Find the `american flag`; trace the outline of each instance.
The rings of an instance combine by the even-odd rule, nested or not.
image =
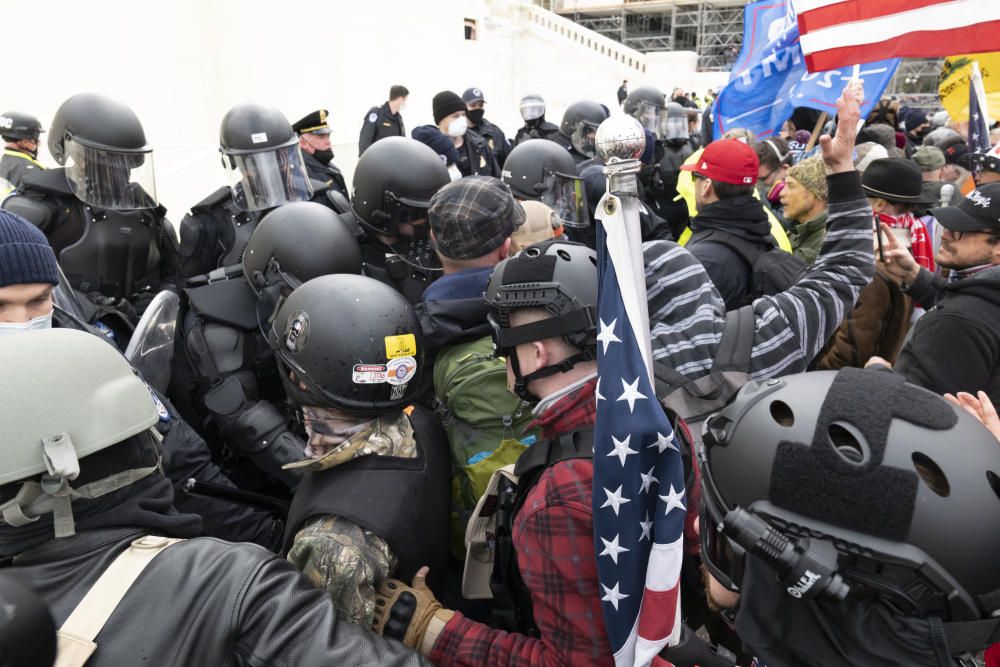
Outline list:
[[[991,149],[985,92],[982,77],[977,63],[973,61],[970,82],[969,121],[968,134],[968,150],[973,153],[986,153]]]
[[[621,199],[607,193],[597,209],[605,216],[598,230],[599,302],[597,413],[595,435],[593,505],[596,549],[605,623],[617,667],[648,665],[665,645],[678,642],[681,624],[679,586],[686,504],[683,465],[676,436],[650,384],[650,339],[637,216],[630,220],[634,234],[627,234]]]
[[[902,57],[933,57],[953,55],[957,51],[964,53],[976,53],[1000,50],[1000,3],[996,0],[792,0],[798,19],[802,48],[808,70],[814,72],[834,69],[855,63]]]

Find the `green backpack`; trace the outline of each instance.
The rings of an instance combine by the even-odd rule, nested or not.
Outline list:
[[[434,366],[435,408],[449,439],[452,464],[451,523],[451,550],[457,558],[465,559],[464,538],[467,522],[496,469],[515,462],[537,434],[522,432],[532,417],[531,406],[507,390],[506,362],[493,355],[492,338],[485,337],[471,342],[445,346],[438,354]]]

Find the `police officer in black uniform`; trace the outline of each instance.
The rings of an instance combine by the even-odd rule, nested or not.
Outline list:
[[[388,101],[382,105],[370,108],[366,114],[360,131],[358,144],[359,156],[363,154],[372,144],[384,138],[396,136],[405,137],[406,133],[403,121],[399,112],[404,108],[409,92],[405,86],[399,85],[394,85],[390,88]]]
[[[349,204],[349,193],[342,172],[332,162],[334,155],[330,140],[331,129],[327,121],[329,112],[325,109],[320,109],[309,114],[294,123],[291,128],[299,135],[299,145],[303,155],[307,171],[311,179],[322,182],[330,188],[330,192],[336,192],[342,195],[344,202]]]
[[[4,200],[3,207],[29,220],[45,233],[72,287],[99,300],[121,303],[125,300],[141,311],[158,290],[171,287],[175,279],[177,257],[176,236],[162,205],[157,204],[152,152],[139,119],[127,105],[99,94],[84,93],[69,98],[58,108],[48,134],[49,153],[63,168],[27,171],[16,194]]]
[[[308,471],[295,493],[287,522],[286,543],[291,547],[290,559],[304,569],[314,583],[319,577],[341,607],[360,622],[369,621],[374,609],[374,585],[385,576],[412,577],[422,565],[431,565],[431,586],[441,592],[447,559],[450,461],[448,439],[434,415],[415,404],[424,370],[423,338],[416,312],[397,291],[373,279],[346,274],[316,278],[296,289],[280,308],[269,334],[289,399],[301,408],[309,436],[310,456],[300,463]],[[360,590],[367,609],[350,609]],[[332,561],[342,573],[322,573]],[[395,576],[387,565],[396,560]],[[358,560],[366,565],[362,569],[352,566]]]
[[[596,102],[589,100],[581,100],[570,105],[566,110],[559,128],[559,134],[555,136],[554,140],[565,148],[571,154],[578,165],[593,159],[596,154],[596,148],[595,139],[598,126],[610,116],[606,107]]]
[[[242,265],[221,268],[192,280],[184,291],[186,309],[182,311],[169,394],[182,416],[199,431],[223,462],[233,481],[247,490],[270,490],[272,479],[294,487],[301,474],[281,469],[284,464],[301,459],[305,445],[288,414],[281,410],[285,397],[271,351],[262,336],[281,299],[301,283],[319,275],[339,272],[360,273],[362,257],[353,233],[334,212],[312,201],[287,204],[264,216],[248,242]]]
[[[402,294],[412,304],[419,303],[425,287],[442,274],[440,263],[431,245],[427,215],[430,198],[442,187],[451,181],[443,162],[431,148],[416,140],[393,137],[379,142],[363,154],[354,172],[352,206],[356,219],[364,233],[361,244],[364,261],[364,274],[391,286]]]
[[[696,140],[689,135],[687,110],[677,102],[667,102],[663,92],[652,86],[643,86],[632,91],[626,99],[623,109],[625,113],[636,118],[647,132],[651,133],[656,141],[653,164],[643,169],[640,178],[644,203],[657,215],[666,220],[676,239],[687,225],[689,216],[686,202],[677,199],[676,187],[680,168],[697,147]]]
[[[474,87],[465,90],[461,96],[466,105],[468,110],[466,115],[469,123],[469,129],[485,139],[495,158],[500,167],[502,167],[510,151],[511,147],[502,130],[496,125],[484,118],[486,102],[482,90]]]
[[[523,97],[519,104],[520,113],[525,123],[517,132],[512,143],[514,147],[529,139],[545,139],[554,140],[559,131],[558,126],[545,120],[546,105],[544,100],[540,95],[530,94]]]
[[[220,131],[220,151],[231,185],[220,188],[191,208],[191,212],[182,219],[180,226],[180,257],[178,274],[182,284],[194,276],[205,274],[217,268],[239,264],[244,249],[259,220],[270,210],[289,202],[314,201],[336,208],[326,194],[330,189],[324,182],[310,178],[297,136],[283,114],[275,107],[259,104],[240,104],[229,110],[222,120]]]
[[[37,159],[40,134],[43,130],[40,121],[32,115],[16,111],[10,111],[0,115],[0,134],[5,144],[3,155],[0,159],[0,179],[4,180],[14,187],[19,185],[25,172],[36,169],[45,169]],[[0,198],[5,194],[4,187],[0,185]]]

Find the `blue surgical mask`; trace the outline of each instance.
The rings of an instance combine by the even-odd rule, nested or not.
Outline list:
[[[21,333],[34,330],[41,330],[50,329],[52,324],[53,313],[51,312],[46,315],[34,318],[24,323],[0,323],[0,335]]]

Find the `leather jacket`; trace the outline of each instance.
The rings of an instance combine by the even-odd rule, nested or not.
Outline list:
[[[413,667],[430,664],[404,646],[339,619],[328,594],[312,587],[288,562],[255,545],[230,543],[204,536],[179,543],[158,554],[125,595],[95,640],[98,646],[87,667],[118,667],[125,665],[188,667],[299,665],[382,666]],[[46,601],[58,628],[104,571],[133,540],[147,531],[135,528],[84,531],[70,538],[50,541],[19,554],[5,571],[36,591]]]

